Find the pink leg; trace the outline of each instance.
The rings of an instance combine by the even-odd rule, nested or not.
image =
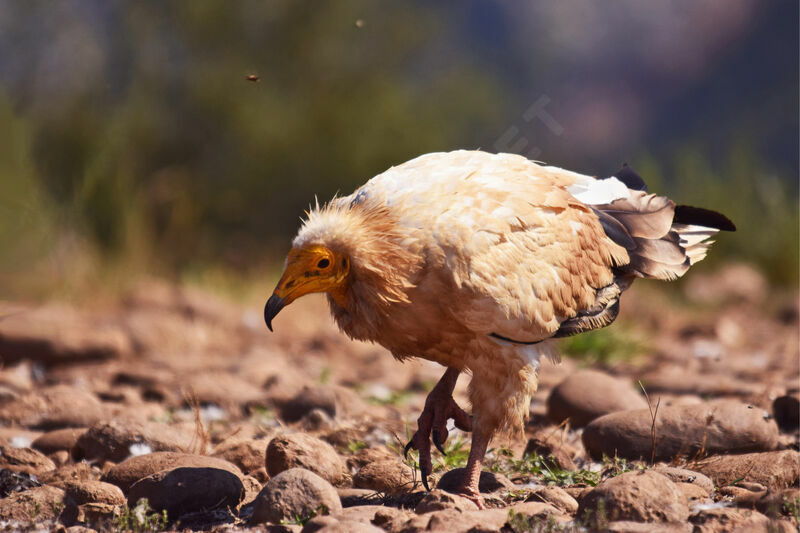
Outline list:
[[[458,406],[452,398],[452,394],[459,375],[460,371],[454,368],[448,368],[440,380],[427,397],[424,408],[418,420],[418,429],[406,446],[404,452],[407,456],[408,451],[413,448],[419,451],[419,462],[422,482],[426,490],[430,490],[427,481],[427,477],[432,472],[431,451],[431,436],[434,444],[440,452],[444,454],[443,445],[448,436],[447,421],[452,418],[457,428],[466,431],[472,431],[472,424],[470,416]]]
[[[462,495],[473,501],[480,509],[484,508],[479,489],[479,482],[482,464],[490,438],[480,427],[475,427],[473,431],[472,442],[466,468],[465,476],[457,492]]]

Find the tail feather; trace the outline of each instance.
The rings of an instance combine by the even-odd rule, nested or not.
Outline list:
[[[678,205],[666,197],[646,193],[641,186],[638,190],[631,190],[628,198],[619,199],[607,204],[591,206],[609,238],[627,250],[630,260],[629,264],[618,266],[621,271],[637,277],[671,280],[682,276],[690,267],[704,258],[711,243],[708,239],[720,231],[735,231],[735,225],[724,215],[707,209]]]

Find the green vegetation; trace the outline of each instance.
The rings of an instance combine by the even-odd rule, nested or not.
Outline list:
[[[309,521],[318,515],[325,515],[329,513],[328,508],[324,505],[319,505],[319,506],[306,515],[302,516],[295,514],[292,519],[285,520],[281,520],[279,524],[286,525],[298,525],[303,526]]]
[[[595,486],[601,481],[601,473],[582,469],[571,471],[558,467],[551,458],[543,457],[537,453],[527,454],[521,459],[514,459],[512,451],[506,448],[495,449],[492,459],[488,461],[490,470],[494,472],[499,472],[509,476],[531,475],[547,484],[561,486],[570,486],[578,483]]]
[[[621,324],[616,324],[612,326],[575,335],[564,339],[561,344],[562,353],[569,357],[581,360],[588,365],[597,364],[608,365],[621,361],[627,361],[647,352],[648,348],[647,344],[628,329]]]
[[[130,531],[138,533],[152,532],[153,533],[163,531],[167,528],[168,520],[166,509],[159,512],[154,511],[149,505],[147,498],[142,498],[137,503],[135,507],[131,508],[125,507],[120,515],[116,519],[115,524],[115,529],[119,531]]]

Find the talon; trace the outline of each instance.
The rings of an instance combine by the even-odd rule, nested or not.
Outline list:
[[[438,430],[434,429],[432,432],[432,437],[433,443],[437,449],[443,456],[447,455],[440,442],[440,434]]]
[[[427,473],[421,470],[421,480],[423,485],[427,492],[430,492],[430,490],[427,479]]]
[[[409,452],[413,447],[413,440],[414,442],[413,436],[412,438],[407,444],[404,448],[404,457],[407,461]]]

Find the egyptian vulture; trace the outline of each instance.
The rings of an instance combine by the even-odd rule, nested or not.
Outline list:
[[[480,505],[478,486],[481,465],[490,439],[499,431],[522,432],[531,396],[537,388],[537,370],[542,356],[555,357],[554,339],[607,326],[617,317],[621,293],[638,277],[671,280],[679,277],[705,256],[712,234],[735,227],[725,216],[709,210],[677,205],[666,197],[649,194],[643,180],[626,166],[612,178],[600,179],[530,161],[518,155],[467,151],[426,154],[381,173],[350,195],[311,210],[291,246],[284,272],[263,311],[268,328],[279,311],[299,297],[312,292],[326,292],[332,313],[340,329],[352,338],[381,344],[400,360],[417,356],[446,366],[444,375],[428,396],[415,433],[407,447],[418,450],[423,482],[431,471],[431,439],[439,450],[448,436],[447,421],[453,419],[456,427],[473,433],[467,469],[459,491]],[[473,375],[469,387],[472,416],[456,404],[451,396],[461,371]]]

